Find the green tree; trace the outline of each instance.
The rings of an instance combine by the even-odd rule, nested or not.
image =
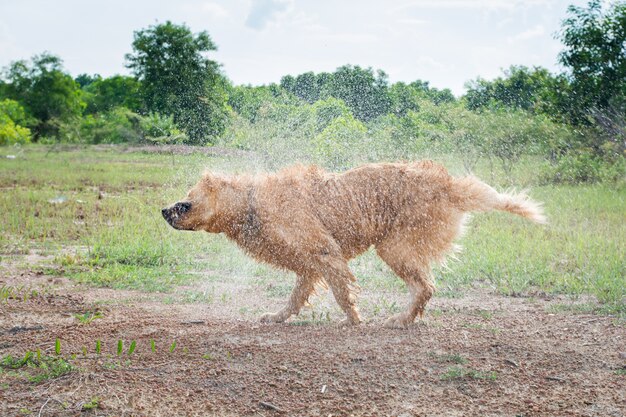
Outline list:
[[[552,75],[547,69],[539,67],[530,68],[523,66],[512,66],[504,72],[504,76],[488,81],[480,78],[466,84],[468,89],[465,97],[468,108],[472,110],[480,109],[489,106],[502,106],[517,109],[541,112],[546,111],[550,112],[559,100],[557,94],[567,88],[567,83],[563,84],[564,79]]]
[[[121,75],[117,75],[103,79],[99,77],[94,79],[83,87],[85,93],[86,109],[86,113],[91,114],[101,112],[109,111],[117,107],[124,107],[136,112],[141,110],[142,103],[140,97],[140,83],[135,78]]]
[[[185,25],[178,25],[168,22],[152,26],[134,33],[133,53],[126,55],[127,65],[141,83],[140,91],[147,110],[166,115],[173,115],[177,125],[184,129],[192,143],[198,144],[207,142],[220,135],[224,130],[228,115],[226,103],[227,99],[226,91],[227,82],[220,72],[217,62],[207,59],[204,54],[217,50],[216,46],[206,31],[195,34]]]
[[[236,113],[253,123],[256,121],[259,111],[263,105],[270,103],[293,105],[298,104],[299,100],[287,91],[276,84],[271,84],[268,86],[237,86],[231,87],[228,91],[228,104]]]
[[[601,0],[593,0],[585,7],[569,6],[568,11],[569,17],[563,22],[559,37],[565,47],[559,56],[559,60],[570,72],[574,97],[579,109],[577,116],[580,120],[585,117],[585,113],[594,108],[605,109],[613,105],[622,106],[626,104],[626,3],[622,1],[613,2],[604,6]]]
[[[342,117],[353,117],[348,107],[342,100],[331,97],[324,100],[319,100],[312,105],[312,109],[315,116],[316,124],[316,134],[322,131],[336,119]]]
[[[30,142],[31,138],[31,133],[29,129],[23,126],[29,123],[29,121],[24,109],[18,102],[9,99],[0,100],[0,145],[8,145],[18,143],[22,144]]]
[[[102,77],[98,74],[91,75],[83,73],[84,74],[79,74],[75,79],[75,81],[79,84],[80,88],[83,88],[97,81],[102,79]]]
[[[387,92],[388,84],[388,79],[386,74],[382,70],[378,70],[375,74],[371,68],[364,69],[358,66],[345,65],[337,69],[333,75],[329,94],[344,101],[357,119],[366,122],[389,112],[390,106],[389,96]]]
[[[358,161],[360,162],[367,147],[365,143],[367,129],[361,122],[357,120],[350,114],[333,119],[326,128],[316,135],[313,141],[315,145],[315,156],[320,163],[333,169],[340,170],[344,170],[348,168]]]
[[[62,68],[62,62],[60,58],[48,53],[43,53],[32,58],[30,62],[22,61],[13,62],[4,72],[3,76],[7,81],[5,88],[5,95],[9,98],[19,101],[25,108],[28,114],[34,118],[32,126],[36,138],[49,135],[58,135],[60,124],[81,115],[84,107],[81,91],[78,84]]]

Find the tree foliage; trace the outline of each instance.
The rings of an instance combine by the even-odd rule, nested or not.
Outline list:
[[[204,55],[218,49],[206,31],[195,34],[185,25],[178,25],[168,22],[135,32],[132,53],[126,55],[127,67],[131,69],[140,82],[140,92],[147,110],[163,114],[173,115],[175,122],[185,130],[192,143],[204,143],[221,134],[224,130],[227,115],[226,108],[226,81],[219,71],[219,65]]]
[[[84,75],[77,77],[76,82],[83,83],[84,98],[86,105],[85,113],[90,114],[109,111],[121,106],[136,112],[141,110],[142,104],[140,97],[140,83],[133,77],[117,75],[104,79],[96,75],[91,80],[87,80]]]
[[[5,87],[5,96],[21,103],[33,120],[32,128],[36,137],[52,135],[57,135],[60,123],[81,115],[84,107],[81,91],[78,84],[62,69],[62,61],[59,57],[46,53],[34,56],[29,63],[23,60],[12,63],[4,72],[3,76],[8,81]]]
[[[24,109],[18,102],[10,99],[5,99],[0,102],[0,145],[23,144],[27,143],[31,141],[31,133],[29,129],[23,126],[29,123],[29,119]]]
[[[618,1],[604,6],[600,0],[591,0],[586,7],[569,6],[568,11],[569,16],[563,23],[559,37],[565,47],[559,56],[559,60],[569,71],[574,95],[581,114],[593,108],[607,109],[611,104],[622,106],[626,104],[626,3]]]

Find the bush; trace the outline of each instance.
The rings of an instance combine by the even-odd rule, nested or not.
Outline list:
[[[82,118],[61,124],[61,140],[65,142],[78,143],[101,144],[136,143],[144,142],[159,143],[183,143],[187,137],[175,124],[172,116],[163,116],[153,112],[147,116],[142,116],[122,107],[118,107],[109,112],[91,115],[87,115]]]
[[[612,160],[604,160],[589,149],[572,151],[559,157],[554,164],[549,165],[544,171],[544,178],[547,182],[573,184],[623,181],[626,175],[626,158],[622,157],[616,158]]]
[[[342,170],[348,168],[362,156],[365,149],[366,129],[363,124],[350,115],[346,115],[335,119],[321,132],[315,136],[314,140],[316,155],[318,162],[332,169]]]
[[[177,126],[174,122],[173,116],[163,116],[157,113],[151,113],[147,116],[139,118],[139,127],[143,138],[147,141],[160,144],[178,144],[186,142],[187,137]]]
[[[23,107],[16,101],[8,99],[4,100],[0,101],[0,145],[24,144],[31,142],[31,131],[27,128],[20,125],[29,123]]]
[[[62,129],[62,137],[71,142],[83,142],[93,144],[105,143],[110,144],[129,142],[139,142],[142,138],[140,130],[138,126],[139,122],[139,118],[136,114],[125,108],[117,108],[109,112],[95,115],[87,115],[79,121],[78,129],[71,129],[73,124],[69,124],[65,129]]]

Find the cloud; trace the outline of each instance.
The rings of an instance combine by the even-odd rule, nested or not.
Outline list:
[[[392,9],[392,12],[404,11],[408,9],[426,8],[439,9],[490,9],[507,10],[511,11],[520,7],[527,7],[537,5],[545,5],[554,1],[552,0],[414,0]]]
[[[256,30],[262,30],[277,17],[280,13],[288,10],[292,4],[292,1],[288,0],[255,0],[245,23],[249,27]]]
[[[534,38],[539,37],[545,34],[545,30],[542,25],[538,25],[533,28],[528,29],[524,31],[513,36],[507,38],[507,41],[510,43],[525,41]]]
[[[228,16],[228,11],[222,6],[216,3],[210,2],[204,2],[201,6],[202,11],[211,15],[218,18],[222,18]]]

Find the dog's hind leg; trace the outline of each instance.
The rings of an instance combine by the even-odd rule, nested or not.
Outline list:
[[[266,313],[261,316],[260,321],[265,323],[274,322],[282,322],[288,319],[292,315],[297,315],[302,307],[307,303],[309,296],[313,293],[316,284],[320,279],[313,274],[303,274],[298,276],[287,305],[282,309],[275,313]]]
[[[404,280],[408,287],[410,294],[410,302],[407,310],[398,314],[389,317],[385,323],[385,327],[398,328],[403,328],[414,322],[415,319],[418,315],[422,317],[425,306],[434,293],[435,288],[432,283],[429,260],[421,257],[416,247],[404,242],[396,245],[386,244],[377,246],[377,253],[391,268],[394,272]]]

